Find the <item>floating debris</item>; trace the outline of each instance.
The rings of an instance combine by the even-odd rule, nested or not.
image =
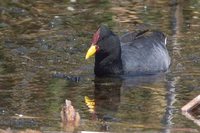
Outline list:
[[[76,10],[71,6],[69,6],[68,5],[67,10],[72,11]]]
[[[68,81],[77,82],[77,83],[81,81],[79,80],[82,79],[78,76],[66,75],[68,74],[58,72],[54,72],[52,75],[53,78],[60,78],[68,80]]]
[[[184,106],[181,108],[182,112],[183,115],[187,117],[187,118],[191,120],[199,126],[200,126],[200,121],[199,117],[200,115],[200,95],[198,95],[198,96],[194,98],[194,99],[189,102]]]
[[[186,106],[184,106],[180,109],[184,112],[189,112],[194,110],[200,108],[200,95],[199,95],[196,97],[185,105]]]
[[[75,0],[70,0],[70,2],[75,3],[77,1]]]
[[[53,28],[57,27],[61,26],[60,27],[63,25],[63,21],[61,17],[59,16],[54,16],[54,18],[50,21],[49,26],[49,27]]]
[[[80,117],[79,113],[75,110],[71,103],[71,101],[66,99],[65,101],[65,105],[62,107],[61,114],[62,123],[66,131],[74,131],[75,128],[79,126],[80,121]]]

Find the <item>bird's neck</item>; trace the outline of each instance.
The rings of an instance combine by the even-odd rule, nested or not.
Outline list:
[[[109,55],[100,53],[96,54],[95,59],[95,67],[94,72],[95,70],[95,75],[99,76],[104,75],[102,76],[109,75],[118,75],[123,73],[122,63],[121,56],[121,50],[120,48],[119,53],[112,55],[113,54]]]

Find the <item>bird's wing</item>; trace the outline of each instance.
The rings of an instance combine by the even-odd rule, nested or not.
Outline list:
[[[130,32],[125,34],[120,37],[120,42],[123,44],[127,44],[132,42],[139,37],[143,36],[147,33],[148,33],[149,30],[148,29],[142,30],[143,29],[135,31],[134,32]]]

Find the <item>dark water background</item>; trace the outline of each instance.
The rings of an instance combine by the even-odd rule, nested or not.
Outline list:
[[[81,118],[81,124],[75,131],[99,131],[106,130],[116,132],[161,132],[165,133],[174,132],[198,132],[200,129],[195,123],[181,114],[181,107],[200,93],[200,7],[200,1],[196,0],[125,0],[122,1],[116,0],[109,1],[105,0],[77,0],[77,2],[72,2],[65,0],[5,0],[0,0],[0,90],[0,128],[5,129],[10,128],[14,130],[32,129],[47,132],[63,131],[65,129],[61,125],[60,111],[65,99],[71,100],[74,106],[80,114]],[[135,24],[142,23],[148,24],[151,28],[160,30],[168,35],[168,47],[172,60],[172,64],[168,73],[163,75],[139,77],[124,77],[121,79],[112,78],[100,79],[95,78],[93,72],[93,65],[94,59],[86,60],[84,59],[87,49],[90,45],[91,39],[99,24],[106,24],[113,29],[113,31],[120,35],[126,32],[134,29]],[[95,100],[96,115],[90,113],[84,101],[85,96]],[[55,73],[69,76],[65,78],[54,78]],[[22,119],[17,117],[21,115],[25,116]]]

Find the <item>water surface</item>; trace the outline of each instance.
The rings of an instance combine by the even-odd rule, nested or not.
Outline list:
[[[67,130],[62,127],[60,115],[61,107],[64,103],[65,99],[69,99],[80,114],[81,118],[80,126],[75,129],[75,131],[100,131],[123,132],[197,132],[200,130],[195,123],[181,114],[181,107],[200,93],[200,55],[199,50],[200,32],[200,2],[196,0],[185,1],[181,0],[161,1],[163,0],[137,1],[111,1],[101,0],[96,1],[90,0],[73,2],[67,1],[55,0],[41,1],[9,0],[0,2],[0,42],[1,40],[0,50],[0,128],[3,129],[21,130],[30,129],[41,131],[57,132]],[[168,47],[172,62],[169,72],[162,74],[151,76],[142,76],[100,79],[95,77],[93,73],[93,65],[94,59],[88,60],[84,59],[85,53],[90,44],[93,33],[97,30],[98,25],[104,23],[113,29],[113,31],[120,35],[129,31],[133,31],[136,24],[144,23],[153,29],[158,29],[164,32],[168,37]],[[90,111],[84,100],[85,96],[95,100],[95,110]],[[60,75],[64,74],[68,76],[64,78],[55,75]]]

